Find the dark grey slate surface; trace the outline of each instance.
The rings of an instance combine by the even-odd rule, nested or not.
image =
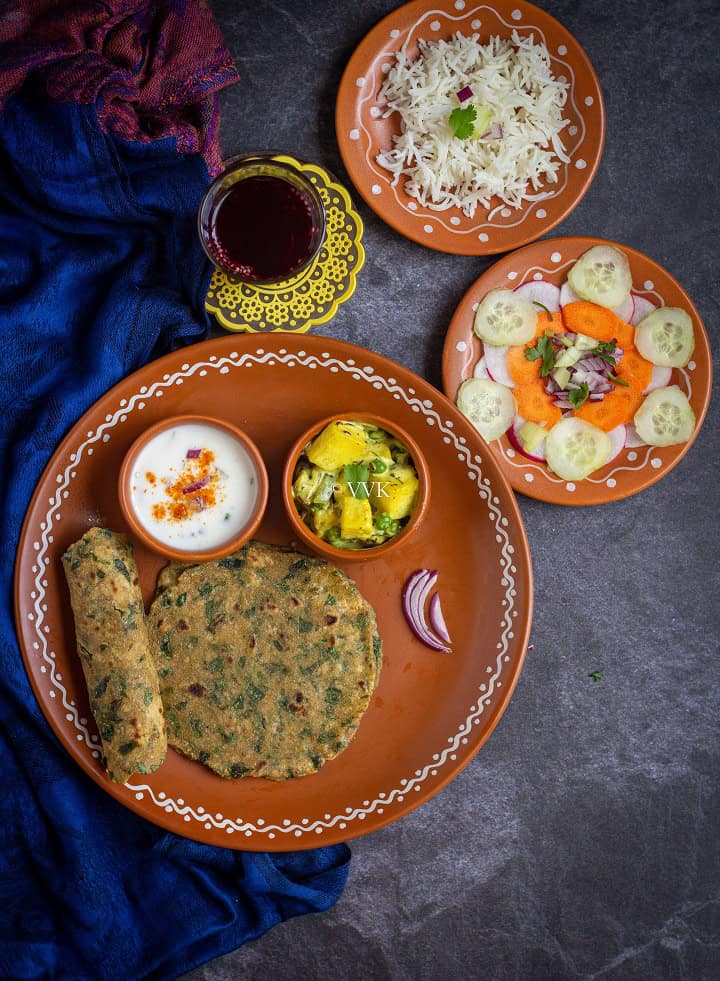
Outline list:
[[[536,574],[535,644],[506,715],[476,760],[439,796],[400,822],[352,844],[354,859],[346,891],[333,911],[283,924],[262,939],[187,975],[194,981],[294,981],[298,979],[437,981],[464,979],[597,979],[637,981],[720,978],[720,837],[718,601],[718,410],[714,407],[692,452],[663,482],[634,499],[597,509],[559,509],[521,498]],[[617,239],[650,254],[676,276],[695,300],[716,345],[720,345],[718,74],[720,70],[720,12],[715,0],[574,0],[548,0],[543,4],[583,43],[602,81],[608,116],[607,146],[601,169],[587,197],[555,234],[590,234]],[[324,163],[345,179],[334,137],[334,98],[345,61],[367,30],[395,5],[389,0],[342,3],[325,0],[214,0],[214,8],[243,80],[222,96],[224,152],[279,146]],[[440,385],[440,351],[448,321],[465,290],[493,260],[445,256],[403,240],[359,203],[366,226],[367,263],[355,296],[321,333],[356,341],[404,363]],[[600,684],[587,677],[596,668],[604,673]]]

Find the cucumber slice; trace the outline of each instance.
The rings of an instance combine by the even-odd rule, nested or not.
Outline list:
[[[686,442],[692,435],[696,422],[695,414],[686,396],[677,385],[655,389],[644,400],[634,418],[635,428],[639,437],[647,443],[654,446],[666,446]]]
[[[549,468],[563,480],[574,481],[583,479],[608,461],[612,448],[610,439],[606,433],[589,423],[574,417],[564,417],[550,430],[545,447],[546,461]]]
[[[580,359],[582,355],[580,350],[574,345],[573,345],[559,353],[555,359],[555,365],[559,368],[569,368],[576,364]]]
[[[687,312],[679,308],[662,307],[653,311],[638,324],[635,331],[635,344],[642,357],[656,365],[663,367],[685,367],[691,358],[695,345],[692,321]]]
[[[615,248],[608,246],[595,246],[583,255],[571,268],[568,275],[568,282],[575,293],[583,299],[610,308],[617,307],[625,301],[631,292],[632,278],[628,261],[625,255]]]
[[[595,349],[598,345],[598,340],[583,334],[579,333],[576,336],[573,346],[580,352],[584,352]]]
[[[458,392],[457,405],[461,412],[469,419],[484,438],[488,441],[500,438],[512,424],[516,411],[514,398],[510,389],[489,379],[479,378],[471,378],[462,383]]]
[[[529,301],[509,290],[497,289],[487,294],[477,308],[474,323],[474,331],[486,344],[497,346],[508,346],[524,344],[535,336],[537,321],[537,310]]]

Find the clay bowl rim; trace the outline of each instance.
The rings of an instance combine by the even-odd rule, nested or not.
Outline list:
[[[294,531],[307,546],[327,558],[337,561],[361,562],[387,557],[396,547],[407,542],[423,523],[429,507],[431,492],[429,468],[424,453],[415,439],[402,426],[374,412],[355,411],[337,413],[319,420],[308,427],[298,436],[287,455],[282,478],[282,494],[287,516]],[[329,424],[336,421],[367,422],[385,430],[400,440],[410,452],[419,480],[418,498],[410,521],[396,536],[381,545],[365,549],[340,549],[321,539],[304,523],[297,510],[291,490],[295,468],[302,452],[310,441]]]
[[[167,558],[188,562],[201,562],[218,560],[234,552],[253,536],[262,521],[267,504],[269,489],[269,481],[264,461],[258,448],[251,438],[239,427],[226,420],[203,414],[187,414],[167,418],[152,425],[136,438],[126,453],[118,476],[118,497],[123,517],[135,536],[149,549]],[[203,550],[185,550],[164,544],[154,537],[140,522],[131,503],[129,488],[132,467],[140,452],[151,439],[159,433],[173,427],[187,424],[202,424],[221,429],[232,436],[245,449],[254,467],[257,491],[255,503],[248,520],[238,532],[221,545]]]

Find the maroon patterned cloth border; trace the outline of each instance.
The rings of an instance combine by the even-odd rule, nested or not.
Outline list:
[[[0,108],[31,76],[53,100],[96,105],[99,123],[104,131],[133,141],[144,142],[175,136],[179,153],[202,152],[213,175],[221,168],[217,131],[219,120],[216,92],[237,80],[237,72],[206,0],[13,0],[0,0]]]

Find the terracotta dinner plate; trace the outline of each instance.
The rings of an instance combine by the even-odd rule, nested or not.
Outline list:
[[[555,228],[578,204],[590,186],[599,165],[605,139],[605,114],[601,88],[589,59],[576,39],[555,19],[531,3],[501,0],[489,5],[468,0],[416,0],[393,11],[371,30],[352,55],[341,81],[336,104],[336,130],[341,154],[348,173],[368,205],[395,230],[418,243],[446,252],[465,255],[485,255],[508,251],[538,238]],[[561,166],[558,183],[542,187],[552,196],[526,204],[521,210],[507,208],[499,200],[487,211],[479,208],[470,220],[457,207],[438,212],[422,206],[403,191],[403,181],[393,188],[392,175],[375,161],[379,152],[392,146],[392,136],[401,132],[397,113],[384,119],[376,98],[396,52],[404,49],[411,59],[418,54],[417,40],[448,40],[458,31],[467,36],[477,33],[482,44],[493,35],[509,38],[514,30],[523,38],[531,36],[548,47],[553,75],[571,83],[563,115],[570,121],[562,136],[569,162]]]
[[[534,280],[545,280],[561,286],[575,260],[594,245],[611,245],[623,251],[629,260],[633,279],[633,295],[644,298],[655,305],[679,307],[687,311],[693,321],[695,348],[692,359],[685,369],[673,369],[670,384],[679,386],[688,397],[696,416],[696,425],[691,439],[686,443],[660,448],[644,445],[625,448],[608,465],[577,484],[561,480],[542,463],[534,462],[515,450],[506,435],[490,444],[502,471],[514,489],[536,499],[563,505],[588,505],[609,503],[636,494],[658,481],[684,457],[698,434],[707,411],[712,385],[712,361],[708,336],[698,312],[687,294],[670,274],[646,255],[621,244],[600,239],[574,237],[552,239],[532,244],[498,261],[471,286],[457,309],[447,332],[443,354],[443,385],[447,395],[455,401],[460,383],[471,376],[482,353],[482,343],[473,333],[474,312],[478,304],[489,291],[496,288],[514,288]]]
[[[410,371],[365,349],[325,338],[276,335],[218,338],[176,352],[145,367],[113,388],[77,423],[54,454],[36,490],[25,521],[16,564],[16,616],[22,650],[34,691],[54,731],[73,758],[101,787],[125,805],[163,827],[204,842],[256,850],[304,848],[349,839],[392,822],[437,792],[473,757],[497,723],[517,682],[528,640],[532,602],[532,575],[527,541],[515,500],[493,453],[443,395]],[[126,532],[115,490],[124,453],[143,430],[164,417],[193,412],[226,419],[244,429],[263,453],[270,479],[269,507],[257,536],[260,541],[290,545],[291,532],[283,507],[280,481],[284,459],[297,436],[314,421],[343,410],[368,411],[397,422],[420,443],[432,471],[432,497],[425,521],[404,547],[378,560],[344,566],[376,611],[386,657],[378,688],[349,748],[314,775],[284,782],[255,779],[225,780],[170,750],[160,770],[120,786],[109,781],[101,766],[98,740],[75,647],[73,622],[60,559],[65,548],[95,524]],[[410,574],[422,567],[439,570],[437,585],[452,641],[452,654],[439,654],[413,637],[401,611],[401,588]],[[163,560],[135,541],[142,591],[148,604]]]

